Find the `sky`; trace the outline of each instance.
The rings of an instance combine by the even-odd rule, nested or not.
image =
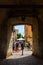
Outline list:
[[[18,29],[19,30],[19,34],[20,32],[24,37],[25,32],[24,34],[24,25],[18,25],[14,27],[16,28],[14,29]]]

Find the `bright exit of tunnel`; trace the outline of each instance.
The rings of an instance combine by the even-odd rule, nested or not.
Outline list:
[[[26,54],[29,55],[29,52],[31,54],[32,53],[32,40],[34,39],[32,38],[32,26],[31,25],[23,24],[22,25],[13,25],[11,29],[12,29],[12,32],[10,37],[10,42],[9,42],[9,50],[12,51],[13,54],[13,50],[12,50],[12,42],[13,42],[13,38],[14,38],[14,43],[16,48],[16,42],[17,42],[17,39],[21,39],[22,38],[22,39],[25,39],[25,45],[24,45],[24,49],[25,51],[24,51],[24,54],[26,55]],[[14,48],[14,52],[16,56],[16,54],[19,54],[19,52],[17,52],[17,51],[21,51],[21,46],[18,47],[19,50],[17,50],[17,51],[15,50],[15,48]],[[21,41],[21,40],[18,41],[20,46],[20,42],[19,41]],[[19,36],[16,35],[19,34]],[[29,44],[30,44],[30,47],[29,47]],[[20,52],[20,54],[23,54]],[[27,52],[25,53],[25,52]],[[9,55],[9,53],[8,54]],[[12,28],[13,28],[13,29]],[[22,41],[23,41],[23,40]],[[23,43],[24,44],[24,43]],[[27,51],[26,50],[27,50]],[[16,52],[15,52],[16,51]],[[17,52],[17,53],[16,52]]]
[[[25,25],[17,25],[13,26],[13,28],[15,39],[17,39],[17,34],[21,34],[24,39],[25,37],[25,41],[28,41],[26,42],[30,41],[31,46],[32,44],[32,26],[31,25],[27,25],[23,24]]]
[[[16,45],[17,39],[22,38],[22,39],[25,39],[25,45],[27,44],[26,48],[25,49],[29,50],[29,49],[32,51],[32,26],[31,25],[27,25],[27,24],[25,25],[25,24],[22,24],[22,25],[13,25],[13,27],[11,29],[12,30],[11,37],[10,37],[10,42],[9,42],[9,50],[12,50],[12,42],[14,37],[14,41]],[[28,44],[30,44],[30,46],[31,48],[28,47]],[[20,36],[17,36],[18,33]],[[18,41],[19,42],[20,40]],[[15,49],[14,49],[15,52]],[[13,28],[13,30],[12,29]],[[20,37],[18,38],[18,37]],[[15,45],[15,46],[17,46]],[[25,46],[24,46],[25,47]],[[18,50],[19,51],[19,50]],[[12,51],[13,52],[13,51]],[[25,51],[26,52],[26,51]],[[22,53],[21,53],[22,54]],[[25,53],[24,54],[25,54]],[[29,54],[29,53],[28,54]]]

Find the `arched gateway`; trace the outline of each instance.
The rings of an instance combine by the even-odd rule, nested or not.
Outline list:
[[[1,13],[2,13],[3,17],[0,17],[1,18],[3,19],[2,22],[0,22],[1,25],[0,25],[0,38],[1,40],[0,40],[0,58],[5,58],[6,56],[8,56],[8,53],[9,53],[9,56],[11,54],[11,50],[9,50],[9,46],[11,42],[10,41],[11,40],[11,35],[12,35],[12,27],[13,27],[13,25],[21,25],[21,24],[27,24],[32,26],[32,32],[33,32],[33,40],[32,43],[34,44],[32,45],[32,50],[34,55],[41,57],[43,56],[43,44],[42,43],[43,43],[43,39],[42,38],[43,38],[43,34],[42,33],[43,33],[42,28],[43,27],[43,22],[40,20],[40,17],[38,17],[38,12],[39,10],[34,8],[34,7],[33,8],[30,7],[30,8],[27,8],[25,7],[24,9],[22,6],[21,8],[9,8],[10,9],[2,8],[2,9],[0,7]],[[36,11],[37,10],[37,11]],[[0,19],[1,20],[1,19]],[[8,52],[9,51],[9,52]]]

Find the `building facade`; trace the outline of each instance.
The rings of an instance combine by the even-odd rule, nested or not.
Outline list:
[[[32,26],[30,25],[25,25],[25,37],[26,41],[30,41],[30,44],[32,44]]]

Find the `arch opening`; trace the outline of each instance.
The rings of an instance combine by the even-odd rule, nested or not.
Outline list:
[[[30,19],[30,17],[26,17],[24,22],[23,20],[22,22],[21,17],[16,17],[18,18],[14,17],[16,18],[12,18],[8,20],[8,37],[7,35],[9,44],[8,45],[11,45],[11,46],[10,46],[8,46],[8,51],[10,47],[12,46],[12,45],[11,43],[12,43],[12,39],[14,35],[13,26],[22,25],[27,25],[27,28],[29,24],[30,28],[33,28],[31,29],[32,33],[32,44],[33,42],[32,47],[32,52],[36,54],[37,54],[38,51],[36,47],[38,44],[38,26],[37,20],[31,17]],[[28,38],[26,38],[27,40],[25,41],[28,41]],[[12,49],[9,50],[12,52]],[[25,34],[27,35],[26,31]],[[37,31],[37,33],[35,33],[36,31]],[[8,52],[7,54],[9,54]],[[36,28],[37,26],[37,29]],[[26,29],[25,28],[25,30],[26,30]],[[30,41],[30,40],[29,39],[29,41]],[[37,44],[36,45],[36,43],[37,43]],[[36,50],[36,51],[35,52],[35,50]]]

